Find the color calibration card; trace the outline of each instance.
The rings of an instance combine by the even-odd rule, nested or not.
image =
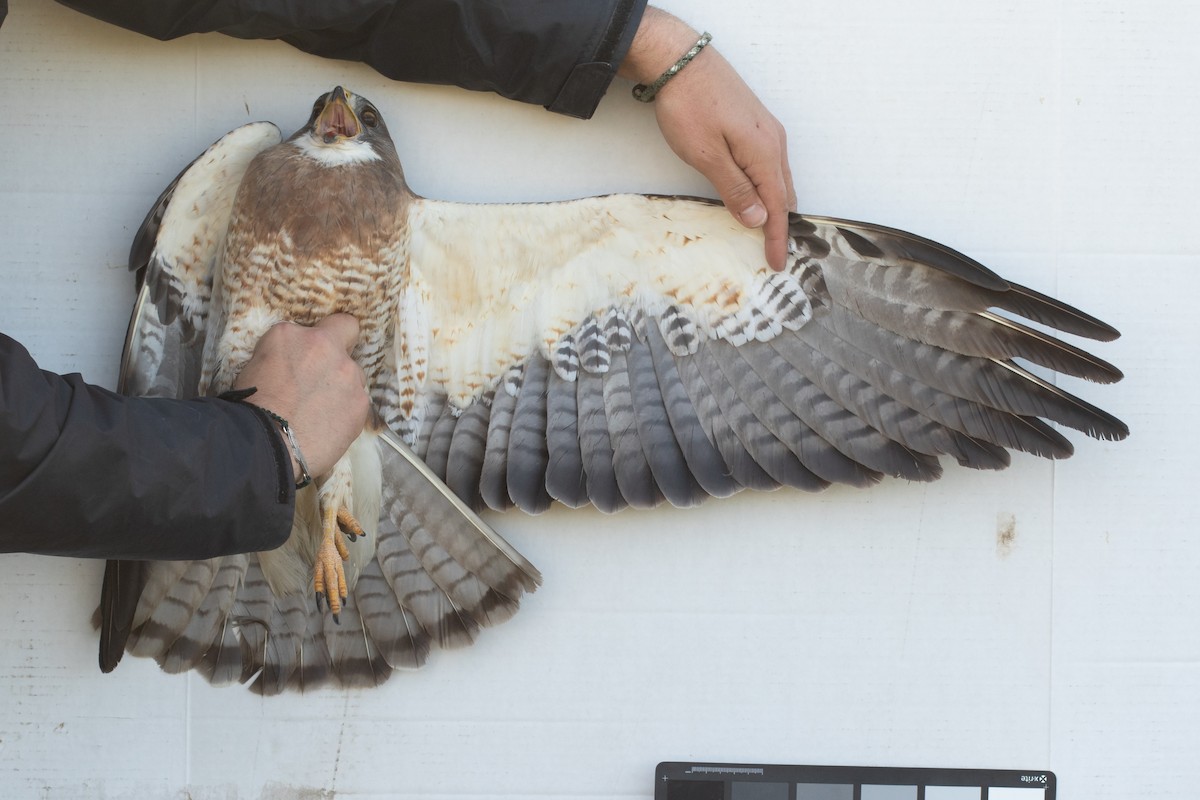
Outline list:
[[[902,768],[665,762],[657,765],[655,800],[1056,800],[1056,779],[1054,773],[1042,771]]]

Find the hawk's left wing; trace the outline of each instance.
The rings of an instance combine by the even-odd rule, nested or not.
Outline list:
[[[739,490],[787,485],[815,491],[837,482],[865,487],[886,475],[928,481],[941,475],[941,454],[974,468],[1002,468],[1011,449],[1056,458],[1071,454],[1071,444],[1047,422],[1057,422],[1101,438],[1122,439],[1129,431],[1119,420],[1019,366],[1018,360],[1104,383],[1122,377],[1111,365],[1020,320],[1099,340],[1115,339],[1118,331],[1070,306],[1013,283],[950,248],[912,234],[866,223],[792,214],[788,269],[772,274],[763,264],[761,231],[742,229],[719,204],[683,198],[619,195],[559,203],[479,206],[420,200],[411,216],[411,278],[399,359],[425,382],[397,388],[398,405],[416,449],[459,495],[474,505],[540,511],[555,499],[573,507],[590,502],[605,511],[669,502],[682,507]]]

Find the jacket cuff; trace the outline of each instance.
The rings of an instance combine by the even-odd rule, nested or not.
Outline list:
[[[554,100],[546,106],[546,110],[588,120],[594,113],[617,72],[619,65],[627,53],[639,26],[646,6],[646,0],[619,0],[614,6],[610,21],[594,48],[594,60],[579,64],[573,69]]]
[[[133,559],[192,559],[271,549],[283,543],[290,533],[294,500],[289,466],[278,435],[264,427],[252,410],[211,398],[184,401],[125,397],[87,384],[77,375],[63,377],[40,371],[25,350],[4,336],[0,340],[0,451],[7,462],[0,473],[0,551]]]

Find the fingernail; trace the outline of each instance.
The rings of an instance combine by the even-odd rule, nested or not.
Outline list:
[[[739,220],[748,227],[760,227],[765,224],[767,217],[767,213],[764,207],[760,204],[755,204],[743,210],[739,215]]]

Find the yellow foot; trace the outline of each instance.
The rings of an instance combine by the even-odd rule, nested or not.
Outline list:
[[[339,532],[343,532],[354,542],[358,537],[366,535],[362,527],[348,510],[341,508],[335,512],[332,508],[322,509],[322,540],[317,552],[314,565],[313,584],[318,611],[324,599],[327,604],[335,622],[340,624],[339,613],[347,598],[347,585],[343,564],[349,557],[349,551]]]
[[[339,536],[327,529],[323,532],[322,541],[317,552],[314,567],[313,585],[315,593],[317,607],[319,611],[323,600],[325,599],[336,622],[347,593],[344,568],[342,562],[348,558],[348,550]]]

